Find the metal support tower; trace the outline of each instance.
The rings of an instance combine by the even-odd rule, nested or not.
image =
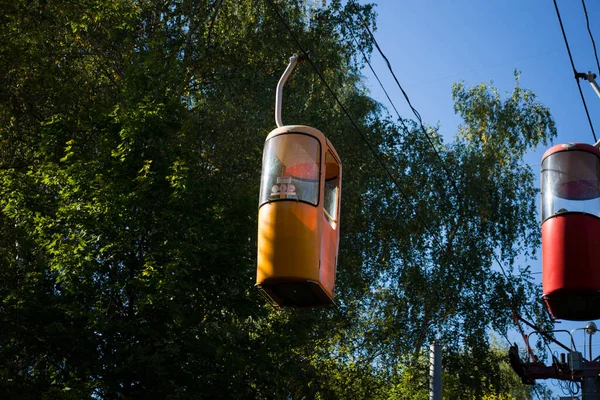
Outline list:
[[[567,351],[560,354],[560,360],[553,356],[552,365],[548,366],[538,360],[528,346],[528,355],[526,361],[522,361],[516,344],[509,349],[509,359],[512,367],[524,384],[535,384],[536,379],[555,379],[581,383],[581,400],[600,400],[600,356],[592,359],[592,336],[597,332],[597,327],[592,321],[583,328],[575,329],[571,332],[565,331],[533,332],[526,336],[524,341],[528,344],[530,335],[536,332],[548,339],[550,333],[561,332],[567,332],[571,337],[571,348],[553,340]],[[572,337],[572,332],[583,329],[589,336],[589,352],[588,356],[577,350]]]

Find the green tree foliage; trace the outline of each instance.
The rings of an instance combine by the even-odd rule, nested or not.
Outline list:
[[[550,398],[551,394],[546,388],[522,384],[519,377],[514,373],[506,358],[507,348],[500,345],[492,338],[490,349],[486,356],[490,365],[494,365],[498,369],[492,374],[482,370],[478,367],[468,371],[445,368],[443,372],[443,393],[442,398],[447,399],[519,400],[538,398]],[[401,399],[424,400],[429,399],[429,363],[428,354],[421,353],[416,364],[407,366],[402,371],[401,375],[391,393],[390,399]],[[471,380],[477,380],[479,384],[475,385],[465,381],[465,377]],[[470,354],[464,354],[465,357],[470,358]]]
[[[533,172],[523,164],[523,154],[555,135],[552,118],[531,92],[518,87],[505,99],[489,86],[456,86],[452,94],[464,123],[455,142],[445,145],[437,128],[427,127],[433,147],[413,121],[393,121],[381,106],[369,98],[361,82],[359,50],[371,51],[354,8],[335,0],[323,9],[303,0],[265,1],[16,0],[4,3],[0,21],[0,211],[0,397],[25,399],[250,398],[389,398],[409,367],[416,368],[421,350],[436,336],[447,348],[447,372],[476,395],[503,388],[496,378],[501,372],[488,339],[489,330],[507,331],[513,311],[527,312],[547,324],[526,268],[515,264],[516,255],[532,255],[539,243],[534,210]],[[274,126],[274,89],[290,55],[299,51],[272,8],[274,3],[401,186],[394,185],[311,68],[300,65],[286,86],[283,121],[320,127],[336,146],[344,166],[342,230],[337,291],[338,310],[275,311],[254,291],[258,187],[264,138]],[[361,6],[362,17],[374,25],[373,6]],[[492,264],[500,258],[510,278]]]

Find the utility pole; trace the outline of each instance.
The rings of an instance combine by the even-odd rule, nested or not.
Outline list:
[[[430,400],[442,400],[442,355],[441,346],[435,340],[430,346]]]

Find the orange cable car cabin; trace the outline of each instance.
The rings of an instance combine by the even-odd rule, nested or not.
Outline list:
[[[270,132],[265,142],[259,200],[257,274],[256,286],[271,303],[280,307],[316,307],[333,305],[340,231],[339,233],[342,174],[340,158],[330,141],[318,130],[309,126],[297,125],[283,126],[281,119],[281,101],[283,85],[298,61],[298,57],[293,56],[277,87],[276,102],[276,120],[278,128]]]
[[[267,138],[263,155],[263,169],[260,188],[259,209],[257,286],[277,306],[300,307],[314,307],[334,304],[334,293],[339,237],[339,223],[341,192],[341,163],[338,155],[328,139],[318,130],[307,126],[284,126],[271,132]]]
[[[574,320],[591,320],[600,318],[600,266],[595,253],[600,247],[600,151],[593,146],[581,143],[569,143],[555,146],[546,151],[542,159],[541,187],[542,237],[542,273],[543,297],[552,315],[557,319]]]

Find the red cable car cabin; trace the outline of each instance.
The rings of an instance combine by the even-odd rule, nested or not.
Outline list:
[[[259,207],[257,287],[268,299],[279,306],[298,307],[313,307],[333,304],[339,235],[339,225],[341,190],[341,165],[339,157],[329,140],[319,130],[306,126],[283,126],[272,131],[265,141]]]
[[[553,146],[544,155],[542,161],[542,205],[542,225],[543,297],[551,313],[555,318],[569,320],[590,320],[600,318],[600,267],[595,253],[600,247],[600,151],[591,145],[578,143]]]

